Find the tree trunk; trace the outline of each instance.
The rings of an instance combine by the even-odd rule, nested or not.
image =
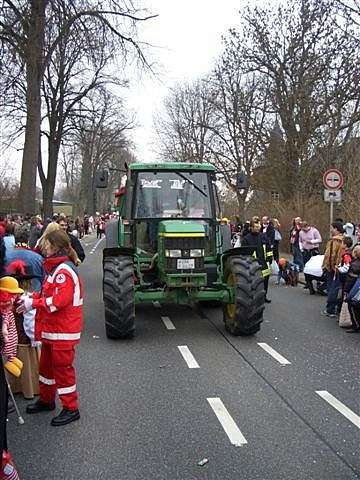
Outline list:
[[[237,200],[238,206],[238,214],[241,220],[245,219],[245,201],[246,195],[242,194],[237,190],[236,193]]]
[[[86,211],[89,214],[94,214],[91,207],[92,205],[92,179],[91,170],[92,172],[90,157],[90,152],[88,147],[86,147],[83,153],[81,173],[80,196],[79,203],[82,209],[81,215]]]
[[[22,166],[20,186],[18,197],[18,204],[19,210],[23,213],[35,213],[36,187],[36,175],[40,143],[39,145],[41,118],[41,84],[43,73],[43,55],[45,23],[45,11],[48,0],[31,0],[31,10],[29,22],[29,31],[25,53],[26,77],[27,82],[26,101],[27,112],[25,132],[25,139],[22,162]]]
[[[53,214],[53,200],[55,187],[56,183],[57,167],[60,145],[58,141],[51,141],[52,135],[50,132],[49,148],[47,177],[45,181],[42,185],[43,189],[43,210],[44,218],[51,218]]]
[[[94,215],[97,210],[97,192],[96,188],[93,183],[93,179],[90,180],[92,180],[91,191],[91,199],[89,196],[90,203],[88,206],[88,211],[92,213]]]

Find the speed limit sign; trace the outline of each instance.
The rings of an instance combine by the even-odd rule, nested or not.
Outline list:
[[[339,170],[335,169],[329,169],[324,173],[323,178],[323,183],[325,188],[329,190],[339,190],[343,187],[344,183],[344,179],[342,174]]]

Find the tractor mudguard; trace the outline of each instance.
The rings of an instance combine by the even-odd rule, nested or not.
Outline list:
[[[119,221],[117,220],[112,220],[107,224],[106,229],[106,248],[111,248],[118,247],[119,243]]]
[[[111,257],[126,256],[132,257],[136,254],[135,249],[131,248],[121,247],[115,246],[117,247],[105,248],[103,250],[103,260],[108,257]]]
[[[231,248],[227,250],[218,256],[221,267],[221,281],[223,281],[224,269],[227,259],[230,257],[248,256],[251,257],[255,251],[255,247],[246,246],[242,246],[244,247]]]
[[[242,247],[232,248],[223,252],[222,257],[237,256],[241,255],[242,256],[252,256],[255,250],[255,247],[248,246],[244,246]]]

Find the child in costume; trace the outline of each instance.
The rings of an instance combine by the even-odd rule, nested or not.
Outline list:
[[[8,276],[0,278],[0,315],[2,316],[1,341],[0,352],[5,358],[4,366],[7,371],[17,377],[20,376],[23,365],[21,361],[16,356],[17,350],[18,338],[14,314],[14,302],[23,292],[23,290],[19,288],[17,280],[14,278]]]

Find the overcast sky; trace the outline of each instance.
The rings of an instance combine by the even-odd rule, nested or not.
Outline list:
[[[156,139],[153,128],[153,116],[156,111],[161,109],[161,105],[169,90],[175,83],[184,79],[195,79],[210,71],[215,60],[221,51],[221,38],[228,30],[239,22],[239,16],[238,11],[247,3],[242,0],[225,0],[221,2],[213,0],[148,0],[144,3],[152,13],[160,15],[156,19],[150,20],[143,24],[140,31],[140,38],[156,47],[151,50],[153,58],[158,62],[161,73],[161,81],[148,76],[139,83],[132,84],[128,96],[128,106],[133,109],[141,126],[133,135],[136,145],[138,160],[147,161],[154,159],[155,155],[154,143]]]
[[[159,74],[157,79],[149,74],[143,75],[141,80],[132,74],[129,78],[130,87],[127,93],[127,105],[134,113],[140,126],[133,134],[133,138],[136,148],[136,154],[139,161],[151,161],[155,159],[155,143],[156,139],[153,127],[153,117],[156,111],[160,111],[163,102],[170,89],[175,83],[185,79],[189,80],[198,78],[210,71],[222,49],[221,36],[226,34],[229,28],[239,25],[239,12],[248,2],[244,0],[225,0],[221,2],[217,0],[142,0],[145,7],[153,14],[158,14],[158,17],[140,24],[139,39],[152,45],[150,58],[157,64],[156,69]],[[15,175],[20,176],[22,152],[17,152],[14,148],[8,150],[3,156],[2,160],[15,166]],[[265,0],[249,0],[250,4],[260,3]]]

